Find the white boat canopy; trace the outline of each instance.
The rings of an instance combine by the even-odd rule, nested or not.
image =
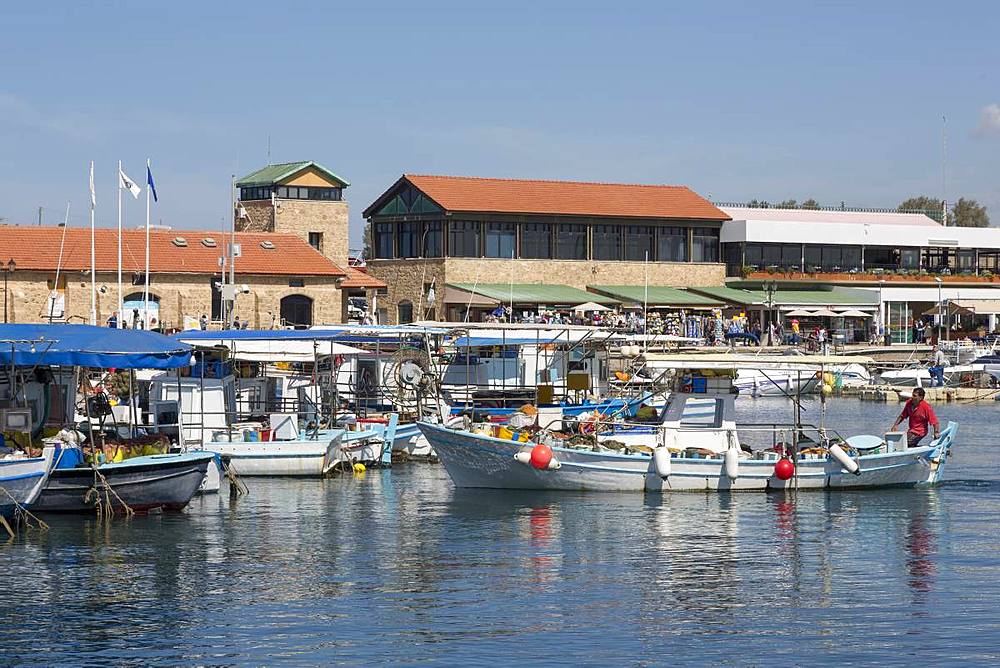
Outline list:
[[[644,356],[647,362],[654,362],[659,368],[693,369],[725,369],[729,370],[748,369],[783,369],[794,368],[806,371],[818,371],[828,367],[855,363],[865,365],[875,364],[873,358],[860,356],[806,355],[739,355],[724,353],[686,354],[667,354],[649,353]]]
[[[368,354],[364,350],[321,338],[313,339],[234,339],[222,337],[213,339],[202,337],[186,340],[181,335],[180,340],[201,349],[216,349],[223,348],[229,351],[233,358],[243,361],[266,362],[311,362],[318,358],[340,355],[345,356]]]

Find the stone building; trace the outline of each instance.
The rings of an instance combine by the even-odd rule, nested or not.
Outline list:
[[[349,229],[349,212],[344,193],[349,183],[323,166],[311,161],[269,165],[248,175],[237,181],[239,205],[236,211],[236,229],[242,231],[291,233],[297,235],[340,267],[348,267]]]
[[[242,249],[235,266],[237,291],[235,312],[242,322],[249,319],[251,327],[294,326],[343,322],[345,312],[343,294],[347,288],[378,287],[381,283],[350,268],[340,266],[293,233],[236,232],[236,241]],[[6,315],[10,322],[89,322],[91,309],[90,230],[81,228],[0,226],[0,245],[4,268],[13,259],[16,270],[7,274]],[[182,328],[185,317],[197,319],[203,314],[217,321],[221,315],[220,258],[229,235],[191,230],[154,230],[150,232],[150,293],[157,324],[164,329]],[[96,229],[97,320],[100,325],[118,308],[117,230]],[[145,261],[145,230],[135,229],[123,231],[123,292],[126,323],[132,308],[141,308]]]
[[[572,305],[597,300],[600,285],[643,285],[687,287],[724,285],[725,265],[720,262],[720,227],[729,216],[686,187],[411,175],[403,175],[363,212],[371,227],[372,248],[368,268],[372,275],[388,284],[387,295],[379,300],[380,321],[395,323],[421,319],[461,321],[471,306],[473,319],[499,302],[513,301],[517,309]]]

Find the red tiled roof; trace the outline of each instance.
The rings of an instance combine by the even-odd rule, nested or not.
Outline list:
[[[493,212],[516,214],[541,214],[710,220],[717,221],[729,220],[728,215],[685,186],[622,184],[537,180],[500,179],[407,174],[403,177],[448,211]]]
[[[336,265],[296,235],[287,233],[256,233],[236,232],[236,240],[241,246],[242,256],[236,259],[236,274],[345,276],[347,272]],[[150,234],[150,270],[154,272],[211,274],[219,271],[218,260],[230,236],[222,233],[187,230],[152,230]],[[13,258],[18,270],[54,271],[58,265],[64,227],[0,226],[0,253],[4,263]],[[90,270],[90,228],[67,228],[63,246],[62,269],[69,271]],[[129,229],[122,233],[122,269],[127,272],[143,271],[145,266],[145,230]],[[99,272],[117,271],[117,229],[99,228],[95,230],[96,267]],[[172,240],[182,236],[187,242],[187,247],[178,247]],[[267,250],[260,245],[267,240],[275,247]],[[215,246],[205,245],[204,239],[214,240]]]
[[[346,267],[347,278],[342,281],[341,288],[381,288],[388,287],[386,283],[358,269],[351,267]]]

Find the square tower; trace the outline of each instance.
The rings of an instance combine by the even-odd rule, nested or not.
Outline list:
[[[269,165],[238,180],[238,204],[234,213],[236,230],[250,232],[286,232],[296,234],[340,267],[348,266],[349,226],[348,204],[343,193],[350,183],[316,162],[307,161]]]

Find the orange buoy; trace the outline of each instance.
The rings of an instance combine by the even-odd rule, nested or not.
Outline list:
[[[553,457],[552,449],[547,445],[541,443],[534,446],[531,451],[530,458],[530,462],[533,467],[537,469],[547,469]]]

